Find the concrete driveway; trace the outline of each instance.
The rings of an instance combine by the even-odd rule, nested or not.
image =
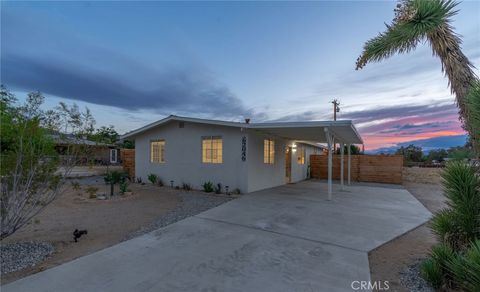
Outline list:
[[[150,233],[20,280],[2,287],[3,291],[213,291],[352,291],[352,281],[370,281],[367,252],[426,222],[431,215],[410,193],[402,188],[391,186],[354,185],[342,191],[334,184],[333,201],[326,201],[326,184],[318,181],[306,181],[298,184],[279,187],[249,194],[213,209]]]

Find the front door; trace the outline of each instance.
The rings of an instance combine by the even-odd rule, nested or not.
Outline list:
[[[292,151],[292,147],[286,147],[285,154],[285,175],[286,183],[291,183],[291,169]]]

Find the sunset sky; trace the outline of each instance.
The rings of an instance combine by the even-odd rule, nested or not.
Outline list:
[[[459,123],[453,95],[449,91],[447,79],[443,77],[439,60],[432,56],[429,45],[421,45],[414,53],[393,57],[381,63],[368,65],[362,71],[355,71],[355,60],[361,52],[364,42],[386,28],[384,24],[391,21],[396,3],[392,1],[376,2],[355,1],[319,2],[63,2],[1,2],[1,82],[21,99],[29,91],[39,90],[47,96],[47,107],[52,107],[60,101],[74,102],[91,109],[97,121],[97,126],[113,125],[121,134],[171,114],[240,121],[249,116],[253,122],[267,121],[332,120],[332,99],[337,98],[342,102],[338,119],[352,119],[363,136],[368,149],[393,146],[401,142],[434,137],[464,134]],[[480,1],[465,1],[458,5],[459,12],[453,23],[458,33],[462,35],[464,52],[476,67],[480,69]]]

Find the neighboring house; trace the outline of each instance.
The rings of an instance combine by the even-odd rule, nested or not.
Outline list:
[[[73,146],[78,145],[89,147],[88,154],[80,154],[80,163],[87,164],[92,163],[98,165],[102,165],[117,164],[121,163],[120,156],[120,147],[114,144],[101,143],[83,138],[78,138],[71,135],[52,135],[55,142],[55,149],[62,159],[67,159],[72,150],[71,150]]]
[[[327,132],[339,137],[345,137],[351,143],[363,143],[351,121],[282,123],[243,123],[173,116],[163,119],[123,135],[121,139],[135,140],[135,176],[146,180],[148,175],[152,173],[157,175],[169,186],[172,180],[175,186],[187,183],[196,188],[201,189],[204,182],[220,183],[231,191],[237,188],[245,193],[303,180],[308,178],[310,154],[325,154],[326,148],[317,143],[326,141]]]

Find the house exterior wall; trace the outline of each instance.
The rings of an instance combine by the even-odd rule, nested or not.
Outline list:
[[[304,180],[308,177],[308,170],[310,163],[310,155],[314,153],[316,148],[307,144],[297,143],[297,151],[293,152],[292,153],[291,182],[293,183],[298,182]],[[301,148],[305,150],[305,164],[298,164],[298,158],[300,155]]]
[[[243,131],[239,128],[184,122],[184,128],[180,128],[178,120],[155,128],[138,135],[135,140],[136,149],[135,154],[135,172],[137,177],[141,177],[143,181],[147,181],[147,176],[151,173],[157,174],[167,186],[173,180],[175,186],[184,183],[189,183],[193,188],[202,189],[203,182],[210,181],[215,184],[221,183],[223,187],[228,185],[230,191],[238,188],[243,192],[247,192],[247,161],[241,161],[241,151]],[[218,164],[202,163],[202,136],[221,136],[223,140],[223,163]],[[150,163],[150,141],[160,139],[165,140],[165,163]]]
[[[135,139],[135,176],[140,177],[146,183],[148,175],[152,173],[158,175],[165,185],[170,185],[170,181],[174,181],[175,186],[181,186],[183,182],[189,184],[196,189],[201,189],[204,182],[210,181],[214,184],[221,183],[224,188],[228,184],[230,192],[237,188],[242,192],[245,193],[286,184],[285,163],[285,151],[287,144],[291,145],[292,141],[268,135],[257,131],[217,125],[184,122],[184,127],[180,129],[178,120],[166,124],[141,133]],[[218,164],[202,163],[202,140],[203,136],[221,136],[223,141],[223,163]],[[292,154],[291,182],[297,182],[307,178],[310,155],[314,153],[315,147],[304,144],[297,145],[305,148],[305,164],[301,165],[297,163],[298,150]],[[150,142],[155,140],[165,140],[165,163],[150,163]],[[270,139],[275,140],[275,155],[273,164],[264,163],[264,139]],[[246,137],[246,161],[242,160],[242,137]]]
[[[286,140],[284,139],[274,137],[253,131],[249,131],[248,136],[247,158],[248,164],[248,193],[262,189],[268,188],[285,184],[285,152]],[[274,140],[275,151],[274,162],[273,164],[268,164],[264,163],[264,139],[267,139],[270,138]]]

